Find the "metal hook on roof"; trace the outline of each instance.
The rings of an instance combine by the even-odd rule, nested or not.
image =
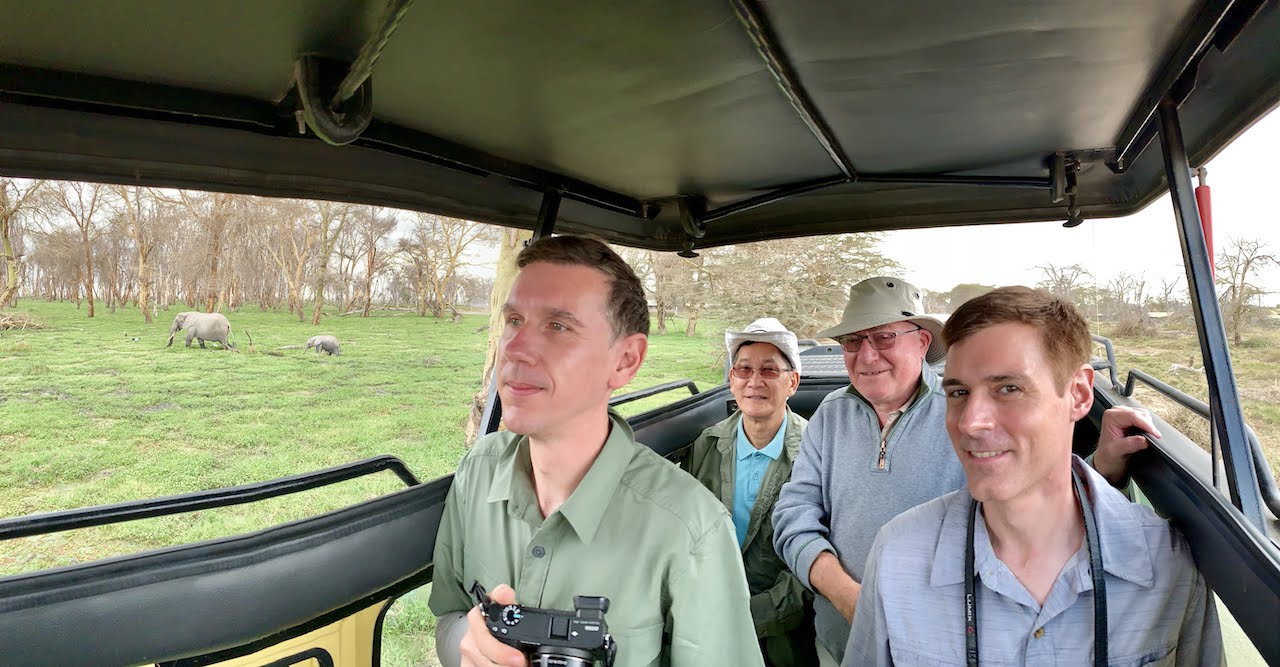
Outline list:
[[[355,60],[350,64],[313,54],[301,56],[295,65],[294,82],[302,108],[300,118],[319,138],[332,145],[344,145],[355,141],[371,123],[373,114],[371,75],[373,67],[413,0],[390,0],[385,7],[374,32],[363,44]]]

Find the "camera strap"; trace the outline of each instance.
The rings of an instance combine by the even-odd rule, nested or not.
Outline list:
[[[1092,504],[1080,477],[1073,467],[1072,476],[1075,492],[1080,504],[1093,587],[1094,613],[1094,666],[1105,667],[1108,653],[1107,630],[1107,608],[1101,545]],[[964,604],[966,639],[966,659],[969,667],[979,667],[978,642],[977,600],[974,569],[974,539],[977,511],[980,503],[971,499],[968,515],[968,532],[965,554],[965,587]]]

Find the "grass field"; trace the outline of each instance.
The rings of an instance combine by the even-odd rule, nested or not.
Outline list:
[[[479,331],[488,317],[472,314],[455,323],[401,313],[378,313],[371,318],[329,317],[314,328],[285,313],[246,308],[230,315],[240,353],[184,348],[180,337],[166,350],[168,323],[177,308],[147,327],[136,309],[100,310],[91,320],[72,304],[21,301],[17,308],[44,320],[46,328],[0,334],[0,510],[0,516],[13,516],[223,487],[297,474],[380,454],[398,455],[424,481],[450,473],[463,452],[463,428],[472,395],[479,387],[487,334]],[[247,532],[346,506],[402,487],[390,472],[330,487],[249,505],[0,543],[0,576]],[[1265,444],[1273,467],[1280,463],[1280,333],[1253,336],[1234,354],[1247,416]],[[706,390],[723,379],[723,322],[706,321],[697,336],[653,336],[644,369],[625,392],[687,377]],[[384,626],[383,663],[389,665],[431,664],[433,620],[420,590],[396,602]],[[1203,374],[1167,371],[1170,365],[1198,357],[1193,336],[1117,340],[1121,368],[1140,367],[1203,399]],[[343,356],[330,358],[301,350],[306,338],[317,333],[334,333],[342,342]],[[631,415],[688,394],[669,394],[626,405],[623,412]]]

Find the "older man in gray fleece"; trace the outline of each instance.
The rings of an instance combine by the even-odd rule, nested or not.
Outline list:
[[[915,506],[965,486],[965,476],[946,431],[946,404],[939,377],[929,366],[946,356],[940,339],[941,321],[923,314],[921,291],[901,279],[876,276],[853,286],[841,323],[817,334],[840,342],[851,384],[826,396],[810,421],[789,481],[781,490],[773,515],[775,549],[803,584],[815,592],[815,626],[820,664],[835,666],[841,661],[860,593],[866,557],[879,529],[895,516]],[[1138,411],[1116,408],[1104,414],[1101,442],[1093,465],[1113,484],[1123,484],[1126,457],[1146,442],[1141,436],[1124,437],[1124,428],[1135,425],[1155,434],[1150,418]]]

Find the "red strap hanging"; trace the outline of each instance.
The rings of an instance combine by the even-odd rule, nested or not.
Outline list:
[[[1213,244],[1212,223],[1211,190],[1207,183],[1207,169],[1203,167],[1196,170],[1200,184],[1195,189],[1195,195],[1199,211],[1204,239],[1212,274],[1216,276],[1215,257]]]

